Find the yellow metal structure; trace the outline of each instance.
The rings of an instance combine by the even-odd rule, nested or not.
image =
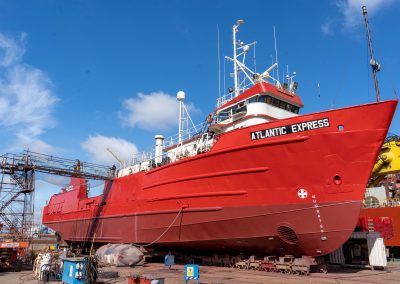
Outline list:
[[[392,139],[388,139],[382,146],[381,151],[377,160],[373,168],[370,181],[367,187],[372,187],[378,185],[381,180],[388,174],[392,174],[400,172],[400,137],[393,137]]]

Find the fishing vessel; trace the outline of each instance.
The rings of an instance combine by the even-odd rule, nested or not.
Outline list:
[[[245,66],[245,58],[254,43],[245,44],[235,38],[243,21],[239,20],[233,27],[233,58],[228,58],[233,64],[234,85],[227,94],[218,99],[215,111],[207,117],[201,128],[187,128],[191,121],[184,103],[185,93],[177,93],[180,109],[178,136],[166,139],[161,135],[156,135],[154,151],[136,157],[116,170],[113,179],[105,182],[103,194],[89,198],[86,180],[72,177],[70,186],[59,193],[52,196],[43,211],[43,223],[57,232],[65,242],[128,243],[149,246],[207,251],[250,252],[279,255],[285,254],[315,256],[326,254],[334,250],[347,240],[356,225],[361,204],[370,173],[386,135],[398,101],[378,102],[306,114],[298,114],[303,105],[293,76],[288,74],[286,82],[282,83],[272,75],[277,62],[260,74]]]

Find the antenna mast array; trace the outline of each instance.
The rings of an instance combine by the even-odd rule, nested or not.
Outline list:
[[[235,25],[233,25],[233,54],[234,62],[233,60],[234,66],[234,87],[235,97],[239,95],[238,80],[237,67],[238,69],[237,62],[237,55],[236,38],[236,34],[238,30],[238,26],[243,24],[244,22],[243,20],[239,19]]]
[[[282,85],[279,80],[279,75],[277,75],[278,79],[271,76],[270,72],[278,68],[278,62],[274,63],[262,73],[259,73],[255,70],[251,70],[245,63],[247,54],[249,53],[251,47],[255,45],[258,42],[254,41],[248,45],[237,39],[238,27],[244,24],[244,20],[239,20],[232,26],[233,44],[233,58],[225,56],[225,59],[231,61],[233,64],[233,70],[234,86],[228,89],[229,94],[224,94],[223,96],[218,98],[217,103],[218,108],[239,95],[249,87],[258,83],[265,82],[273,83],[277,88],[282,88],[291,93],[295,93],[297,86],[297,82],[294,82],[295,72],[287,78],[290,82],[290,87],[286,84]],[[275,61],[278,60],[275,29],[274,30]],[[278,70],[277,74],[279,74]]]
[[[185,98],[185,92],[181,91],[180,90],[177,94],[177,99],[179,102],[179,122],[178,129],[179,127],[178,138],[178,144],[182,143],[184,135],[189,133],[189,121],[194,129],[197,133],[197,129],[193,122],[191,118],[184,102]]]
[[[368,22],[367,14],[367,10],[366,6],[362,6],[362,10],[366,29],[370,56],[370,64],[372,68],[373,74],[374,83],[376,95],[376,101],[379,102],[380,100],[379,85],[378,87],[377,72],[381,71],[381,66],[375,58],[374,60],[372,44]]]

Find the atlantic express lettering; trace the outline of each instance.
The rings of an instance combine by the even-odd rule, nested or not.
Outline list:
[[[296,124],[294,124],[273,128],[252,132],[251,133],[251,140],[256,140],[268,138],[278,136],[301,132],[322,128],[329,127],[330,123],[329,118],[325,118],[321,119],[308,121]]]

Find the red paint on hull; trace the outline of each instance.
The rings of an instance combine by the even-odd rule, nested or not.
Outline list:
[[[397,101],[388,101],[294,117],[239,129],[220,135],[211,150],[146,172],[140,172],[114,180],[96,225],[96,242],[119,242],[150,243],[157,239],[171,223],[183,207],[183,213],[156,245],[205,247],[234,250],[299,255],[303,254],[313,256],[328,253],[341,245],[352,232],[357,222],[360,205],[370,173],[388,129],[396,107]],[[81,198],[81,188],[53,196],[43,212],[43,223],[60,233],[65,240],[89,240],[88,232],[102,197]],[[330,126],[291,134],[256,140],[251,140],[251,132],[329,118]],[[287,226],[290,239],[294,238],[290,230],[294,231],[297,242],[290,244],[277,237],[280,226]],[[299,198],[298,191],[301,187],[309,193],[305,199]],[[340,184],[334,182],[335,177],[340,177]]]
[[[319,204],[316,208],[313,204],[251,207],[204,208],[203,210],[193,210],[185,209],[171,228],[157,244],[159,246],[175,247],[184,248],[189,247],[204,250],[234,250],[242,252],[252,252],[256,251],[263,253],[273,252],[278,254],[287,253],[298,255],[312,255],[319,254],[336,249],[338,241],[343,243],[353,231],[361,203],[349,202]],[[100,218],[99,225],[96,232],[96,241],[101,242],[144,243],[154,240],[163,233],[180,212],[179,211],[166,213],[150,212],[146,214],[127,214],[122,216],[106,217]],[[52,228],[62,233],[65,239],[75,241],[84,241],[89,226],[93,219],[80,219],[78,220],[66,220],[61,222],[47,223]],[[277,229],[282,226],[290,227],[296,235],[298,241],[294,242],[289,241],[283,236],[279,234]],[[321,222],[319,220],[316,210],[320,210]],[[324,233],[320,229],[321,223],[324,227]]]

